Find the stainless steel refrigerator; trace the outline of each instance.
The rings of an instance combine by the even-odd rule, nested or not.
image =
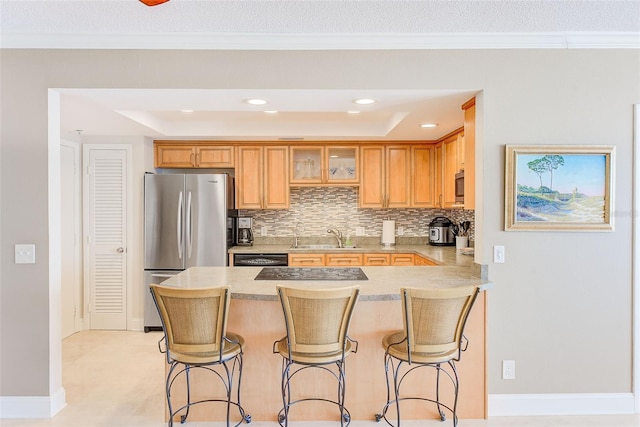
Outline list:
[[[234,187],[234,179],[227,174],[149,174],[144,175],[144,252],[145,285],[160,283],[168,278],[192,266],[226,266],[228,262],[227,250],[233,243]],[[145,289],[146,294],[144,318],[144,330],[161,329],[161,323],[149,290]]]

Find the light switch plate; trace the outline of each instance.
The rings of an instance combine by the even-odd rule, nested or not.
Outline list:
[[[261,236],[263,237],[267,236],[267,226],[263,226],[265,225],[261,226]]]
[[[35,264],[35,244],[15,244],[15,264]]]
[[[505,247],[503,246],[494,246],[494,263],[505,263]]]
[[[360,226],[356,226],[355,229],[356,236],[365,236],[365,227]]]
[[[397,229],[397,235],[399,236],[403,236],[404,234],[404,230],[403,226],[398,226]]]

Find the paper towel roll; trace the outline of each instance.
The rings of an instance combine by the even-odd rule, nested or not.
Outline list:
[[[391,220],[383,220],[382,234],[381,243],[385,246],[395,245],[395,221]]]

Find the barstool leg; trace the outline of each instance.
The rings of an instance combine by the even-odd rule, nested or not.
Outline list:
[[[169,414],[168,426],[173,427],[173,413],[171,401],[171,394],[172,376],[173,372],[177,365],[177,362],[172,362],[171,366],[167,375],[165,388],[168,408]]]
[[[446,416],[444,412],[441,407],[440,402],[439,394],[440,388],[440,380],[441,364],[439,363],[435,365],[435,366],[437,374],[436,379],[436,402],[441,421],[445,421],[446,420]]]
[[[454,378],[455,379],[454,384],[454,394],[453,417],[453,421],[454,427],[457,427],[458,420],[457,413],[458,394],[459,390],[459,380],[456,367],[455,368],[455,363],[452,359],[449,364],[453,372]]]
[[[184,415],[182,415],[180,420],[182,424],[185,423],[189,414],[191,404],[190,393],[190,368],[191,367],[187,366],[185,368],[186,380],[187,396],[187,400],[186,411]]]

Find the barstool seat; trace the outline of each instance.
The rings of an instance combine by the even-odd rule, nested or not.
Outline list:
[[[150,289],[162,322],[164,335],[158,344],[161,352],[166,354],[167,362],[170,366],[167,374],[165,389],[169,413],[168,426],[172,427],[175,417],[180,414],[180,423],[186,422],[191,406],[207,402],[222,402],[226,404],[226,426],[230,426],[230,405],[236,406],[241,419],[235,426],[243,422],[251,423],[251,417],[241,405],[241,386],[243,359],[244,337],[226,330],[228,310],[230,299],[230,287],[190,289],[168,287],[152,284]],[[191,396],[190,373],[195,369],[213,373],[212,377],[219,379],[223,386],[224,398],[215,397],[193,401]],[[186,403],[178,409],[174,409],[171,395],[176,379],[184,374],[186,382]],[[233,401],[232,394],[235,382],[237,393]],[[237,371],[237,380],[233,380]],[[223,369],[216,370],[220,365]],[[164,348],[160,345],[164,341]]]
[[[382,340],[382,346],[385,351],[385,368],[387,388],[387,401],[382,411],[375,416],[377,422],[383,419],[392,427],[400,427],[401,422],[400,402],[407,400],[417,400],[435,403],[442,422],[446,419],[443,408],[451,412],[454,427],[458,423],[457,410],[459,383],[455,362],[460,360],[461,353],[466,350],[468,343],[463,333],[468,316],[479,292],[478,288],[474,286],[428,289],[401,288],[402,309],[404,329],[385,335]],[[430,367],[436,370],[435,396],[404,396],[399,392],[405,377],[416,370],[424,367]],[[441,401],[440,390],[440,382],[441,374],[450,379],[454,390],[453,404],[447,405]],[[393,405],[396,410],[396,422],[395,426],[387,417],[387,412]]]
[[[345,398],[345,358],[357,350],[357,342],[349,338],[348,331],[354,307],[359,294],[359,286],[334,289],[297,289],[277,286],[277,292],[282,305],[285,320],[286,336],[274,342],[272,351],[283,356],[281,383],[283,406],[278,415],[278,423],[284,427],[288,426],[290,408],[295,404],[308,401],[319,401],[332,403],[338,406],[340,413],[340,425],[345,426],[350,424],[350,415],[344,404]],[[336,401],[323,396],[308,396],[292,399],[291,381],[294,376],[298,378],[300,372],[310,368],[317,368],[331,373],[338,381],[338,391]]]

